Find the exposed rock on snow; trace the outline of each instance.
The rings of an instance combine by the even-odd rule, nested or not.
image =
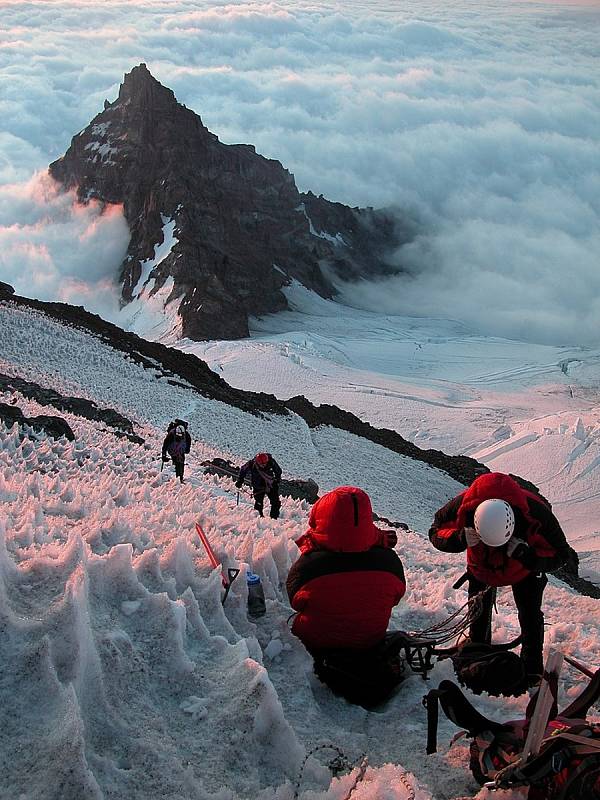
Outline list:
[[[172,91],[155,80],[143,63],[125,75],[117,100],[109,104],[75,137],[65,155],[50,165],[50,174],[67,188],[75,187],[82,203],[93,198],[109,204],[122,204],[132,237],[121,269],[124,301],[139,300],[141,291],[146,287],[142,305],[168,285],[160,305],[175,304],[184,336],[194,339],[247,337],[248,315],[279,311],[288,306],[281,288],[294,278],[325,297],[336,293],[320,266],[323,261],[346,279],[396,272],[386,259],[410,234],[397,229],[393,214],[371,209],[350,208],[314,195],[298,193],[293,176],[277,161],[259,156],[252,145],[225,145],[204,126],[199,116],[178,103]],[[315,232],[304,210],[305,206],[320,229]],[[165,219],[173,226],[168,237],[165,231]]]
[[[59,303],[47,303],[17,296],[10,298],[10,302],[24,309],[35,309],[56,320],[88,331],[145,368],[165,378],[171,385],[193,388],[203,395],[256,415],[269,414],[288,416],[291,411],[303,418],[310,428],[330,426],[366,439],[394,452],[436,467],[465,485],[488,468],[468,456],[449,456],[437,450],[422,450],[394,431],[376,428],[348,412],[329,405],[316,406],[301,396],[284,402],[269,394],[240,390],[229,385],[196,356],[168,347],[157,342],[150,342],[105,321],[81,308]],[[259,442],[253,452],[262,446]],[[253,453],[251,449],[245,457]]]
[[[298,479],[294,480],[282,478],[279,483],[280,495],[290,497],[300,500],[305,500],[311,504],[315,503],[319,495],[319,488],[316,482],[312,479],[304,480]],[[241,465],[237,465],[228,460],[216,458],[202,463],[205,468],[205,474],[212,474],[230,477],[236,479]]]
[[[56,391],[40,386],[33,382],[24,380],[15,376],[0,375],[0,391],[16,391],[25,397],[34,399],[41,405],[50,405],[59,410],[66,411],[91,420],[101,421],[113,428],[115,435],[125,436],[137,444],[143,444],[144,439],[134,434],[132,422],[124,416],[112,409],[104,408],[98,408],[94,402],[83,398],[65,397]]]
[[[490,471],[484,465],[467,456],[449,456],[438,450],[424,450],[405,439],[395,431],[375,428],[349,412],[327,404],[315,406],[302,396],[297,396],[286,401],[285,405],[293,411],[303,417],[311,428],[328,425],[344,430],[375,442],[393,451],[427,463],[445,471],[456,480],[466,485],[470,484],[478,475]]]
[[[4,403],[0,403],[0,419],[9,427],[16,423],[20,428],[27,426],[35,430],[43,432],[57,439],[64,437],[71,441],[75,438],[73,431],[65,420],[58,416],[40,415],[28,418],[23,413],[17,406]]]

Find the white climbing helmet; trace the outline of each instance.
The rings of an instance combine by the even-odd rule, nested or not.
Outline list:
[[[474,518],[474,528],[484,544],[493,547],[498,547],[508,542],[514,531],[515,525],[515,519],[513,509],[506,501],[499,499],[489,499],[479,504],[475,511]]]

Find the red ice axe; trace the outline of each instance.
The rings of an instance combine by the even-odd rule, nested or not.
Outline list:
[[[213,568],[221,567],[222,582],[225,592],[222,602],[224,604],[228,595],[232,584],[239,574],[240,570],[237,568],[228,568],[226,572],[218,560],[206,535],[199,523],[196,523],[196,529],[201,540],[204,546],[210,562]]]

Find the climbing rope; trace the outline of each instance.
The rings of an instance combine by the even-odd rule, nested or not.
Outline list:
[[[405,770],[398,775],[399,782],[400,781],[406,789],[408,794],[405,800],[415,800],[416,795],[414,786],[409,782],[408,778],[408,774]]]
[[[457,638],[468,630],[471,625],[481,614],[483,610],[483,600],[486,595],[494,591],[494,587],[489,586],[469,599],[466,603],[444,620],[422,631],[410,634],[416,639],[429,640],[437,646],[448,642]]]
[[[226,467],[216,465],[209,461],[207,461],[200,464],[205,467],[205,471],[207,474],[223,473],[220,475],[217,474],[217,477],[227,476],[237,480],[239,474],[239,470],[234,471]],[[245,479],[243,486],[236,491],[253,499],[253,494],[249,484]],[[210,470],[214,470],[214,472],[210,472]]]
[[[336,754],[327,765],[333,776],[336,777],[344,772],[348,772],[358,767],[358,771],[348,792],[342,800],[348,800],[358,784],[364,777],[368,764],[368,758],[365,753],[353,762],[348,758],[341,748],[332,744],[320,744],[311,749],[305,756],[301,765],[294,789],[294,800],[299,797],[300,788],[304,775],[304,770],[309,759],[315,754],[324,750],[333,750]]]
[[[327,765],[335,778],[344,772],[357,771],[350,786],[341,800],[349,800],[359,784],[364,779],[369,762],[366,753],[361,756],[352,763],[340,747],[330,744],[320,744],[311,749],[306,755],[301,765],[294,790],[294,800],[298,800],[305,767],[309,759],[316,753],[323,750],[332,750],[336,754]],[[407,793],[405,800],[415,800],[415,789],[410,781],[408,772],[402,771],[398,776],[399,780],[406,789]]]

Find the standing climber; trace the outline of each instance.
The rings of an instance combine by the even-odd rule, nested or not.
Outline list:
[[[170,455],[175,468],[175,472],[181,483],[184,483],[184,478],[185,456],[190,452],[191,444],[191,437],[187,429],[189,424],[181,419],[176,419],[168,425],[167,433],[162,446],[162,458],[163,462],[167,462]]]
[[[532,687],[539,683],[543,670],[544,619],[541,609],[543,592],[547,582],[546,573],[555,571],[575,555],[567,543],[563,532],[549,505],[542,497],[522,487],[512,476],[501,473],[489,473],[477,477],[470,487],[437,511],[428,536],[435,548],[445,552],[467,552],[467,574],[470,598],[490,587],[511,586],[517,608],[522,640],[521,654],[527,674],[528,684]],[[483,612],[470,626],[470,641],[490,644],[493,594],[489,591],[483,598]]]
[[[397,648],[392,648],[394,634],[386,635],[392,610],[405,593],[406,585],[402,562],[394,550],[397,540],[395,531],[380,530],[374,525],[370,498],[361,488],[343,485],[324,495],[312,506],[308,530],[296,542],[301,554],[289,571],[286,585],[292,608],[297,611],[291,630],[303,643],[313,657],[316,675],[331,688],[351,701],[369,707],[385,699],[402,679],[402,667]]]
[[[249,473],[255,502],[254,507],[262,518],[265,495],[270,499],[270,518],[278,519],[281,505],[279,494],[279,482],[283,471],[270,453],[261,452],[241,467],[236,484],[239,489]]]

